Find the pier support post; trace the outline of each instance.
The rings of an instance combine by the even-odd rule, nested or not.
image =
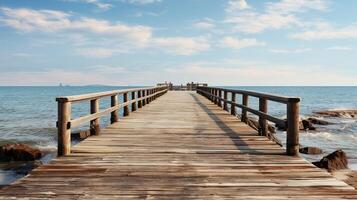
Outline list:
[[[129,114],[129,108],[127,104],[123,109],[124,109],[123,112],[123,116],[128,116]],[[123,101],[125,104],[128,100],[128,93],[124,93],[123,96]]]
[[[111,113],[111,122],[112,124],[116,122],[118,122],[118,111],[116,110],[112,112]],[[115,95],[111,96],[111,107],[119,105],[118,104],[118,95]]]
[[[90,134],[93,135],[99,135],[100,129],[100,125],[99,118],[97,118],[90,121]],[[95,114],[95,113],[99,112],[99,99],[94,99],[90,101],[90,112],[91,114]]]
[[[231,115],[235,115],[234,116],[236,115],[236,110],[235,105],[231,104]],[[231,95],[231,100],[234,104],[236,101],[236,94],[232,92]]]
[[[58,128],[58,156],[63,156],[68,155],[70,154],[71,138],[70,119],[71,121],[71,103],[69,102],[63,102],[59,101],[58,104],[58,120],[57,124]]]
[[[242,108],[242,112],[241,121],[246,123],[247,121],[247,113],[246,109]],[[242,96],[242,105],[244,106],[248,106],[248,95],[244,94]]]
[[[288,102],[287,107],[287,136],[286,147],[287,155],[295,156],[298,155],[299,151],[299,102]]]
[[[132,112],[136,111],[136,102],[133,102],[131,106],[132,108]],[[131,99],[134,100],[136,99],[135,92],[136,91],[132,92],[131,93]]]
[[[259,134],[263,136],[267,136],[268,134],[267,122],[266,118],[265,118],[261,116],[259,116]],[[264,112],[262,113],[267,113],[268,103],[266,99],[264,98],[259,98],[259,111]]]

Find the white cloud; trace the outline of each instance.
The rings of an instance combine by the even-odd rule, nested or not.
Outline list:
[[[90,71],[103,74],[113,74],[124,73],[129,72],[127,68],[118,66],[101,65],[93,65],[95,66],[91,66],[87,67],[89,71]]]
[[[133,4],[143,5],[147,4],[158,3],[162,1],[163,0],[122,0],[120,1],[125,2]]]
[[[198,28],[199,29],[211,29],[215,27],[215,24],[213,20],[212,19],[206,18],[206,19],[199,21],[198,20],[195,24],[194,22],[194,27]]]
[[[263,42],[261,42],[254,38],[247,38],[239,39],[232,37],[224,37],[222,41],[222,43],[224,46],[236,49],[239,49],[254,46],[263,46],[266,44]]]
[[[329,5],[328,1],[324,0],[281,0],[281,1],[273,3],[268,3],[267,6],[267,11],[273,13],[288,14],[298,12],[305,12],[308,10],[312,10],[327,11],[329,7]]]
[[[113,24],[108,21],[82,17],[78,19],[74,19],[70,14],[64,12],[51,10],[43,10],[21,9],[1,8],[1,12],[3,13],[3,17],[0,18],[0,21],[11,27],[20,31],[25,31],[29,32],[34,31],[51,32],[71,30],[74,31],[89,31],[93,33],[109,35],[113,35],[119,37],[123,37],[131,39],[137,41],[145,41],[151,37],[152,31],[150,27],[137,25],[135,26],[130,26],[125,24],[119,23]]]
[[[328,48],[327,49],[327,50],[331,50],[342,51],[347,51],[352,50],[352,48],[347,46],[333,46]]]
[[[277,29],[286,28],[290,26],[295,25],[300,26],[301,24],[300,22],[295,16],[291,15],[286,15],[286,16],[278,14],[271,13],[265,14],[261,14],[254,12],[249,12],[251,11],[240,14],[239,16],[232,16],[226,19],[225,22],[233,25],[235,31],[239,32],[248,33],[259,33],[265,30],[270,29]]]
[[[64,12],[51,10],[16,9],[7,8],[0,8],[2,15],[0,18],[0,22],[19,31],[28,32],[45,32],[49,33],[60,32],[71,37],[74,35],[82,41],[74,44],[82,44],[86,42],[81,35],[86,34],[96,34],[109,40],[110,48],[112,48],[113,44],[120,45],[122,49],[135,49],[156,48],[171,53],[181,55],[190,55],[210,48],[210,42],[203,37],[154,37],[152,28],[147,26],[137,25],[129,25],[122,23],[112,23],[105,20],[101,20],[85,17],[76,17]],[[81,55],[103,57],[108,57],[113,55],[113,53],[121,53],[117,50],[113,51],[108,49],[108,44],[107,47],[99,47],[95,52],[95,54],[85,48],[78,51]]]
[[[206,50],[210,48],[210,44],[208,40],[206,38],[202,37],[163,37],[159,38],[155,38],[153,41],[154,46],[164,47],[166,49],[170,52],[175,54],[182,55],[191,55],[196,53],[202,51]]]
[[[110,3],[107,2],[109,1],[97,0],[63,0],[61,1],[72,2],[81,2],[90,4],[94,5],[101,10],[107,10],[113,7],[114,7],[114,5]],[[121,2],[126,3],[134,4],[139,5],[144,5],[148,4],[161,2],[163,0],[120,0]]]
[[[17,57],[26,58],[34,56],[33,55],[29,53],[18,52],[18,53],[11,54],[14,56]]]
[[[226,9],[227,15],[226,19],[223,21],[232,25],[233,25],[235,31],[239,32],[250,33],[259,33],[271,29],[278,29],[287,28],[293,26],[304,26],[305,22],[299,19],[296,15],[298,13],[305,12],[309,10],[314,10],[323,11],[327,10],[328,6],[327,1],[317,0],[282,0],[280,1],[266,4],[264,12],[258,12],[251,9],[238,12],[232,12]]]
[[[317,26],[315,30],[310,30],[298,33],[292,34],[291,33],[290,38],[303,40],[307,40],[328,39],[344,39],[351,38],[356,39],[357,37],[357,25],[351,25],[344,27],[340,28],[336,28],[329,26],[322,27],[318,27]]]
[[[76,50],[76,53],[80,55],[92,58],[104,58],[111,57],[115,51],[111,49],[99,48],[81,48]]]
[[[68,2],[80,2],[94,5],[95,6],[99,9],[102,10],[107,10],[113,7],[113,5],[108,3],[104,3],[103,1],[99,0],[63,0],[61,1]]]
[[[310,48],[299,48],[295,49],[269,49],[268,51],[272,53],[284,54],[293,53],[302,53],[312,51],[312,49]]]
[[[235,12],[242,10],[249,9],[250,7],[246,1],[247,0],[229,0],[226,7],[225,11],[230,13]]]

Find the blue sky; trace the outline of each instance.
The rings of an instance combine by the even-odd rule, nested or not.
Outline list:
[[[151,85],[158,82],[169,81],[180,83],[191,81],[207,82],[212,85],[357,85],[357,0],[271,0],[267,1],[257,0],[35,0],[0,0],[0,85],[57,85],[61,83],[73,85],[101,84],[114,85]]]

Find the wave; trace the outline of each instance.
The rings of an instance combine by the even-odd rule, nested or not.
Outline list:
[[[304,134],[305,137],[320,138],[324,138],[330,140],[331,140],[335,137],[334,136],[332,133],[328,132],[312,132],[309,131],[305,133]]]

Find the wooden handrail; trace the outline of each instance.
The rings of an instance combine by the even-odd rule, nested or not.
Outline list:
[[[62,156],[70,154],[71,138],[71,129],[83,123],[90,122],[90,131],[91,135],[99,135],[100,131],[99,118],[110,114],[110,122],[115,124],[119,119],[117,111],[121,108],[124,108],[124,116],[128,116],[130,111],[129,106],[131,107],[131,111],[133,112],[150,102],[154,100],[168,91],[168,86],[157,86],[159,87],[136,88],[95,93],[71,96],[57,97],[56,100],[58,103],[58,119],[57,123],[58,135],[58,156]],[[79,102],[81,101],[90,101],[90,114],[75,119],[71,119],[71,112],[72,102]],[[103,110],[99,110],[99,102],[101,98],[110,96],[111,102],[110,107]],[[123,93],[123,102],[118,104],[118,95]],[[131,98],[129,101],[129,94]]]
[[[67,96],[57,97],[56,100],[58,102],[75,102],[88,100],[102,98],[102,97],[106,97],[114,95],[122,94],[132,92],[136,92],[140,90],[149,90],[155,88],[163,88],[167,89],[167,86],[159,86],[157,87],[138,88],[125,89],[121,90],[117,90],[102,92],[85,94],[79,95]]]
[[[298,155],[299,151],[299,106],[300,98],[294,97],[289,97],[257,92],[251,91],[228,89],[223,88],[211,87],[199,86],[197,88],[197,92],[202,95],[209,99],[214,103],[221,107],[221,102],[223,102],[223,109],[228,111],[227,104],[231,104],[231,109],[230,111],[232,115],[236,115],[236,107],[241,108],[242,110],[241,117],[241,121],[247,123],[247,112],[257,115],[259,118],[259,134],[264,136],[268,135],[267,121],[270,121],[281,126],[287,127],[286,153],[293,156]],[[277,118],[268,114],[268,101],[272,101],[282,103],[287,105],[287,119],[285,120]],[[248,102],[249,96],[257,97],[259,100],[259,110],[256,110],[248,106]],[[236,95],[242,95],[242,104],[236,103]],[[227,93],[231,93],[231,100],[228,100]],[[222,98],[222,91],[224,95]]]

